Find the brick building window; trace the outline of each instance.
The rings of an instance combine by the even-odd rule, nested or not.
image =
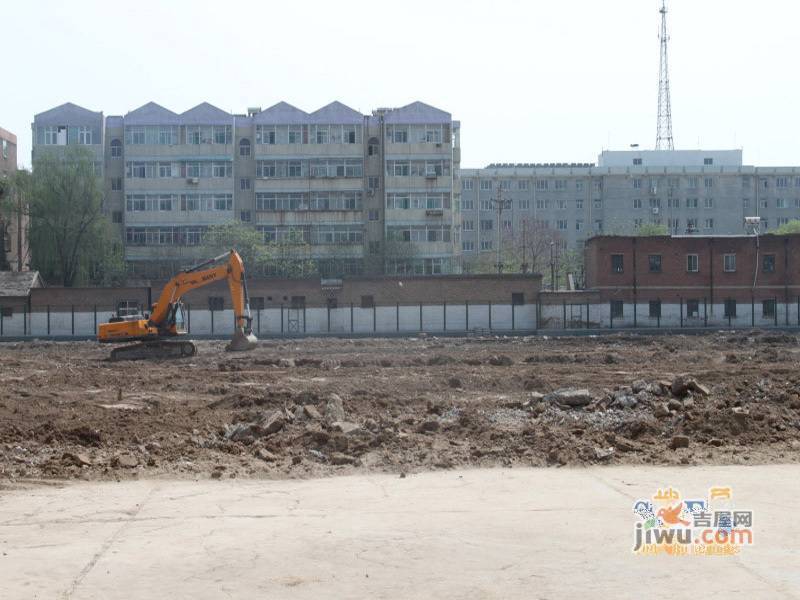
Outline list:
[[[649,317],[654,318],[661,318],[661,300],[656,300],[654,301],[649,301]]]
[[[649,255],[648,257],[649,271],[658,273],[662,271],[662,255]]]
[[[699,272],[699,262],[697,254],[687,254],[687,272]]]
[[[686,302],[686,316],[690,318],[695,318],[699,316],[699,300],[695,299],[688,299]]]
[[[623,301],[619,300],[612,300],[610,303],[610,312],[612,318],[623,318]]]
[[[623,254],[611,254],[611,262],[612,272],[617,273],[623,273]]]
[[[737,304],[735,299],[729,298],[725,300],[724,307],[724,318],[736,318],[736,308]]]
[[[723,258],[723,262],[724,272],[736,272],[736,254],[725,254]]]
[[[767,318],[774,318],[776,313],[776,299],[768,299],[762,301],[762,317]]]
[[[763,256],[762,263],[763,272],[768,273],[773,273],[775,270],[775,262],[776,256],[773,254],[767,254]]]

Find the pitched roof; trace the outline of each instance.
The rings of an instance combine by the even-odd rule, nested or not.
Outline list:
[[[338,101],[335,101],[313,112],[309,116],[309,122],[321,124],[363,124],[363,115]]]
[[[37,287],[43,287],[43,282],[40,277],[38,271],[26,271],[20,272],[0,271],[0,297],[28,297],[31,289]]]
[[[181,122],[179,115],[154,102],[150,102],[142,106],[127,113],[124,118],[126,125],[179,125]]]
[[[98,119],[102,119],[102,112],[95,112],[82,107],[70,102],[61,105],[40,113],[34,115],[34,122],[38,125],[71,125],[85,123],[93,123]]]
[[[181,124],[194,125],[230,125],[232,122],[232,115],[206,102],[204,102],[180,114]]]
[[[436,123],[449,122],[453,119],[451,114],[419,101],[417,101],[403,107],[397,108],[390,111],[385,115],[385,123],[420,124],[429,124]]]
[[[253,121],[258,124],[300,124],[309,122],[309,114],[285,102],[282,101],[260,112],[254,116]]]

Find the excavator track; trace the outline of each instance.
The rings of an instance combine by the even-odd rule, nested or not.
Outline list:
[[[111,361],[132,360],[171,360],[191,357],[195,355],[197,351],[195,344],[190,341],[157,340],[139,343],[131,345],[119,347],[112,350],[111,355]]]

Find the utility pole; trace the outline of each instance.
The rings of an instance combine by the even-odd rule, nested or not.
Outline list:
[[[497,237],[496,260],[496,266],[498,275],[502,274],[503,266],[501,258],[502,232],[502,223],[501,219],[504,206],[504,202],[501,191],[502,186],[502,182],[497,181],[497,198],[493,199],[497,212]]]
[[[522,231],[522,259],[521,270],[523,274],[527,274],[528,266],[526,261],[527,231],[527,217],[522,220],[523,233]]]
[[[556,291],[555,276],[555,265],[554,244],[553,240],[550,243],[550,256],[551,278],[551,291]]]
[[[674,150],[672,127],[670,90],[668,64],[667,43],[669,38],[667,33],[665,0],[662,0],[662,6],[660,10],[661,17],[660,44],[660,61],[657,129],[656,150]]]

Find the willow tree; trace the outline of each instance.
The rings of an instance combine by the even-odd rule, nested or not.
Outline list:
[[[41,272],[45,279],[69,287],[82,284],[119,283],[123,276],[122,247],[118,234],[102,211],[102,192],[91,153],[85,149],[75,146],[67,146],[63,152],[45,152],[35,160],[27,191],[30,220],[30,239],[32,266]]]

